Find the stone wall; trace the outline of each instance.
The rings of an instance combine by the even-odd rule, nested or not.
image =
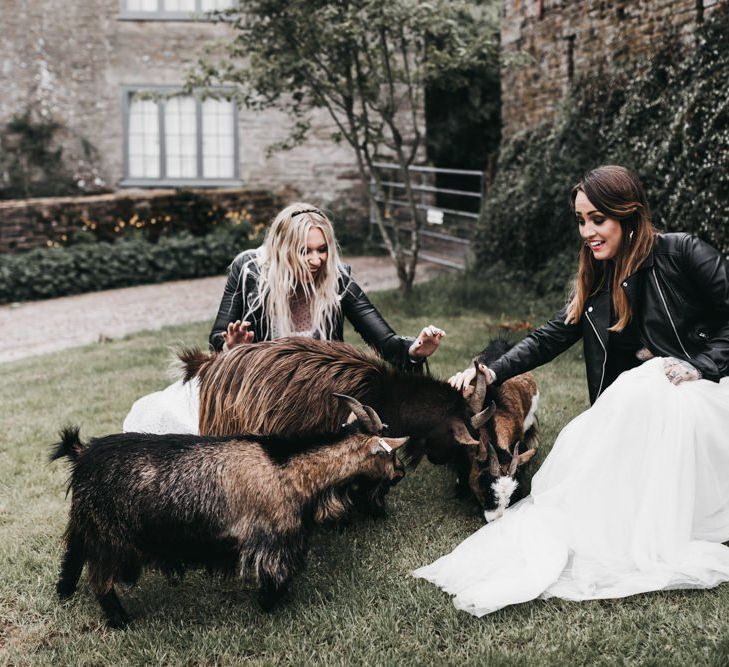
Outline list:
[[[647,55],[672,32],[677,32],[686,43],[690,44],[696,26],[721,0],[504,0],[502,7],[501,39],[502,47],[502,107],[503,135],[507,137],[517,131],[553,117],[560,101],[572,81],[584,73],[627,64]]]
[[[201,21],[141,21],[120,19],[120,0],[1,0],[0,9],[2,32],[0,47],[0,124],[31,106],[64,126],[61,141],[70,169],[86,187],[116,189],[123,176],[122,88],[126,86],[157,85],[179,85],[184,82],[187,68],[195,62],[205,44],[226,34],[227,26]],[[356,177],[354,159],[349,147],[335,144],[329,139],[331,127],[322,113],[308,143],[292,151],[266,156],[266,147],[286,136],[289,120],[276,112],[255,113],[239,110],[240,175],[243,185],[271,189],[292,187],[305,197],[324,204],[347,195]]]
[[[126,191],[96,196],[45,198],[0,202],[0,252],[16,252],[44,246],[63,245],[79,231],[89,231],[102,241],[140,230],[153,239],[167,229],[185,230],[199,234],[224,220],[239,221],[244,220],[254,225],[268,224],[282,205],[281,200],[265,190],[245,189],[217,189],[188,191],[160,190]]]

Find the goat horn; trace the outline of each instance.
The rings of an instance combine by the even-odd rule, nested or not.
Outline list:
[[[478,430],[490,420],[493,416],[495,412],[496,408],[495,402],[493,400],[488,408],[474,415],[471,419],[471,424],[474,429]]]
[[[515,444],[509,468],[509,476],[513,477],[515,473],[518,466],[518,462],[519,450],[521,443],[520,441],[516,441],[518,442]]]
[[[489,454],[486,446],[490,441],[488,435],[484,430],[479,433],[479,445],[477,450],[476,461],[480,464],[486,463]]]
[[[501,470],[497,452],[492,443],[489,443],[489,472],[491,476],[497,478],[501,476]]]
[[[474,391],[469,398],[468,401],[469,406],[474,413],[480,412],[482,410],[488,385],[486,375],[479,370],[479,364],[477,359],[474,359],[473,363],[476,371],[476,385]]]
[[[369,414],[363,405],[356,399],[350,396],[342,394],[334,393],[335,398],[336,397],[346,404],[357,419],[364,430],[371,434],[373,425]]]
[[[380,435],[383,430],[383,426],[382,422],[377,413],[371,406],[363,405],[364,410],[366,411],[370,419],[370,426],[371,428],[370,433],[374,435]]]

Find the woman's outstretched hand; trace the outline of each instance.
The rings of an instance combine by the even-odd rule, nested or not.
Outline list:
[[[247,330],[251,322],[237,320],[234,322],[230,322],[227,327],[227,330],[222,333],[225,342],[223,350],[231,349],[239,344],[250,343],[254,340],[254,332]]]
[[[423,329],[409,349],[410,356],[414,358],[424,358],[428,357],[434,353],[440,344],[442,338],[446,335],[444,331],[433,325],[429,325]]]
[[[472,363],[470,366],[448,379],[449,384],[457,390],[462,392],[463,396],[467,398],[473,393],[474,387],[472,384],[476,376],[476,371],[475,367]],[[486,375],[487,385],[493,383],[495,379],[495,373],[484,364],[479,364],[479,371]]]
[[[664,371],[668,379],[672,384],[677,385],[685,381],[692,381],[701,379],[701,372],[688,362],[671,357],[668,357],[663,360]]]

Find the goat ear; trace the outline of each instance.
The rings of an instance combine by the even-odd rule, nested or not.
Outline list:
[[[474,447],[479,446],[479,441],[474,439],[470,434],[466,426],[465,422],[457,418],[454,417],[448,422],[452,430],[454,438],[458,443],[465,446]]]
[[[386,438],[376,437],[371,440],[372,444],[371,449],[371,454],[377,454],[381,452],[392,453],[409,441],[409,437],[397,438]]]
[[[386,438],[381,438],[392,448],[390,449],[396,450],[401,447],[405,445],[410,439],[409,437],[393,438],[390,437]]]
[[[532,448],[523,453],[518,455],[517,460],[519,466],[526,464],[537,452],[536,448]]]

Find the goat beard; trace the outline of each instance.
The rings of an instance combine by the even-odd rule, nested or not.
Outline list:
[[[353,503],[348,486],[343,488],[332,488],[328,489],[317,498],[313,514],[313,518],[316,523],[322,525],[339,523],[348,514],[352,507]]]

